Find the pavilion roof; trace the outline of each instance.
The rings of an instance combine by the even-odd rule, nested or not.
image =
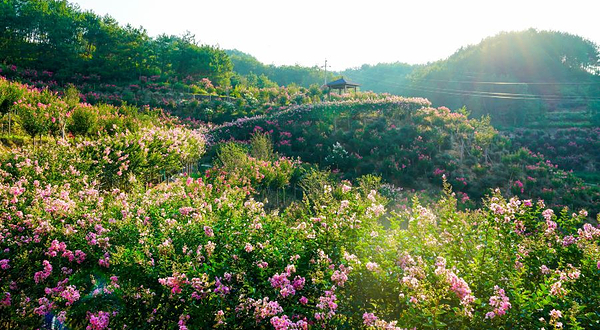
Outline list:
[[[328,83],[325,85],[330,88],[338,88],[351,87],[355,87],[360,86],[360,85],[342,77],[342,78],[339,79]]]

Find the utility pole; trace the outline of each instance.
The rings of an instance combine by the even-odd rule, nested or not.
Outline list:
[[[325,63],[324,70],[325,74],[324,79],[324,85],[327,85],[327,59],[325,59]]]

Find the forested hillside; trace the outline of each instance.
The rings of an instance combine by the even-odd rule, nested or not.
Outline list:
[[[580,37],[565,33],[546,31],[529,30],[518,32],[502,33],[484,40],[479,44],[462,48],[447,59],[420,66],[410,66],[401,63],[362,67],[358,69],[346,70],[344,74],[363,84],[363,89],[409,96],[422,96],[428,98],[436,105],[442,105],[455,109],[466,106],[474,116],[489,114],[494,124],[504,127],[537,125],[542,128],[549,124],[560,127],[597,125],[600,121],[600,52],[597,45]]]
[[[148,77],[162,74],[168,80],[194,79],[199,77],[206,78],[219,84],[228,84],[231,73],[231,61],[224,51],[212,46],[198,45],[193,35],[174,36],[162,35],[152,39],[143,28],[134,27],[130,25],[122,26],[110,16],[102,17],[90,12],[84,12],[76,6],[65,1],[21,0],[8,0],[0,2],[0,16],[3,23],[0,29],[0,62],[36,70],[52,72],[55,79],[63,82],[72,80],[76,75],[101,77],[102,81],[136,81],[142,76]]]
[[[324,70],[317,67],[303,67],[298,65],[290,66],[285,66],[265,65],[252,56],[237,50],[227,50],[226,52],[230,57],[233,64],[233,70],[238,74],[248,79],[250,83],[258,87],[270,87],[268,82],[271,81],[281,86],[285,86],[293,84],[309,88],[312,85],[323,85],[325,76]],[[333,72],[328,72],[327,77],[328,81],[332,81],[335,76]]]

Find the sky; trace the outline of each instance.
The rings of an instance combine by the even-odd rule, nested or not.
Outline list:
[[[464,46],[479,43],[482,39],[506,31],[518,31],[532,28],[573,33],[600,44],[600,1],[594,0],[516,0],[491,1],[441,0],[398,0],[394,1],[370,0],[303,0],[297,1],[273,0],[68,0],[82,8],[103,16],[107,14],[115,18],[119,23],[145,28],[151,37],[162,34],[181,35],[189,30],[200,43],[218,46],[223,49],[237,49],[252,55],[265,64],[285,65],[322,66],[327,58],[328,70],[338,71],[367,64],[398,62],[422,64],[446,58]]]

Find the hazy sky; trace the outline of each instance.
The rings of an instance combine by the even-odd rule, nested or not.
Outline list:
[[[392,1],[372,0],[362,1],[302,0],[296,1],[270,0],[70,0],[86,10],[91,10],[100,15],[109,14],[123,25],[128,23],[136,27],[143,26],[152,37],[162,33],[180,35],[187,31],[192,32],[201,43],[215,45],[225,49],[237,49],[251,54],[266,64],[298,64],[306,66],[322,65],[325,59],[333,70],[383,62],[425,63],[448,57],[462,46],[479,43],[483,38],[502,32],[532,28],[567,32],[580,35],[600,45],[600,1],[596,0],[508,0],[498,1],[430,0]]]

